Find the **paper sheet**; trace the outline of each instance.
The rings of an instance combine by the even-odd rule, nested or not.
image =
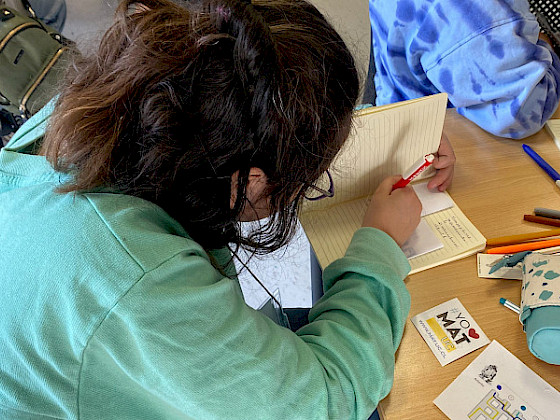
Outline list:
[[[412,235],[402,247],[402,249],[408,259],[412,259],[442,248],[443,244],[434,233],[428,224],[425,220],[421,220],[420,224]],[[448,194],[442,192],[429,190],[427,187],[428,182],[426,181],[412,185],[422,205],[422,217],[453,207],[454,204]]]
[[[428,181],[411,184],[422,204],[422,211],[421,215],[422,217],[453,207],[454,203],[450,196],[442,192],[429,190],[427,187]]]
[[[278,289],[282,305],[285,308],[310,308],[312,304],[312,291],[310,267],[310,251],[309,244],[301,226],[298,226],[298,231],[290,245],[264,257],[252,256],[244,250],[239,250],[238,254],[248,265],[252,271],[271,293]],[[270,297],[267,293],[238,261],[234,260],[239,273],[238,278],[246,303],[254,309],[258,309]],[[250,229],[250,222],[243,225],[244,231]]]
[[[424,218],[444,246],[440,249],[415,258],[410,261],[412,268],[411,274],[423,270],[471,255],[485,248],[486,241],[484,237],[457,206],[429,215]]]
[[[511,256],[513,254],[489,254],[479,253],[477,256],[477,261],[478,277],[485,278],[490,278],[513,279],[521,280],[523,277],[522,269],[523,261],[521,261],[513,267],[503,267],[491,274],[489,272],[495,263],[504,258]],[[540,253],[550,255],[556,255],[560,254],[560,247],[553,247],[549,248],[534,250],[533,253]]]
[[[420,223],[409,239],[403,244],[401,248],[408,259],[417,257],[442,248],[443,246],[442,242],[437,238],[425,220],[421,220]]]
[[[503,267],[491,274],[489,272],[493,265],[502,259],[511,255],[512,254],[487,254],[479,253],[477,256],[477,261],[478,277],[485,278],[491,278],[514,279],[521,280],[523,276],[522,270],[523,262],[521,261],[513,267]]]
[[[493,341],[438,397],[433,401],[436,405],[450,420],[513,420],[555,420],[559,418],[560,408],[560,393],[497,342]]]

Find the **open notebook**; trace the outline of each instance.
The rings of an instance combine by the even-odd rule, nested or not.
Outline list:
[[[355,231],[360,227],[371,195],[382,179],[387,176],[402,173],[421,156],[436,152],[439,146],[446,111],[447,94],[439,94],[379,107],[368,108],[358,112],[354,120],[353,132],[331,167],[336,195],[332,198],[306,203],[301,216],[301,222],[322,267],[343,256]],[[453,207],[422,217],[443,246],[436,250],[410,259],[413,273],[473,254],[485,247],[486,240],[445,192]],[[421,178],[429,177],[434,171],[425,171]]]

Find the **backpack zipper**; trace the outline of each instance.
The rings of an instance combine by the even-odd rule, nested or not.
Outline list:
[[[43,29],[39,24],[32,22],[26,22],[22,24],[18,26],[17,26],[7,33],[5,37],[0,43],[0,52],[3,50],[6,45],[10,40],[12,38],[19,32],[20,32],[25,29],[31,27],[36,27],[42,29]],[[2,95],[0,91],[0,95]]]
[[[26,22],[12,29],[0,43],[0,53],[2,50],[13,36],[14,36],[19,32],[29,27],[36,27],[40,29],[44,29],[38,24],[33,22]]]
[[[58,59],[67,48],[68,47],[61,47],[55,54],[44,69],[39,76],[32,85],[22,98],[21,103],[19,107],[20,113],[21,111],[23,115],[27,116],[27,110],[26,105],[28,100],[33,93],[42,81],[51,68],[52,68]]]

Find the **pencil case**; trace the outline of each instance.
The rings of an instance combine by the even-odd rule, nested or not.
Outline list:
[[[536,357],[550,364],[560,365],[560,255],[548,255],[536,253],[531,253],[525,257],[523,267],[523,281],[521,293],[520,320],[526,333],[527,343],[530,350]]]

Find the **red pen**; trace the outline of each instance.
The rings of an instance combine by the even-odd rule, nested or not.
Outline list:
[[[417,161],[404,173],[399,181],[393,185],[392,190],[405,187],[406,186],[432,164],[435,158],[433,154],[427,154]]]

